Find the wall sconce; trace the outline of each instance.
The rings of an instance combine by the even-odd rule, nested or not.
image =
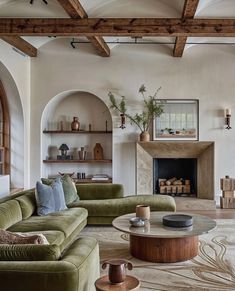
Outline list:
[[[232,129],[231,125],[230,127],[231,115],[231,109],[226,109],[225,112],[225,122],[226,128],[224,129]]]
[[[120,127],[121,129],[125,129],[126,128],[125,123],[125,115],[124,114],[120,114],[121,119],[121,123]]]

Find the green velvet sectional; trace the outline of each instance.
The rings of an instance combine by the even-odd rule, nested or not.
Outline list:
[[[95,239],[88,237],[79,237],[80,232],[87,224],[111,224],[112,220],[116,217],[123,214],[134,212],[137,204],[145,204],[150,205],[152,211],[175,211],[175,202],[173,198],[165,195],[143,195],[123,197],[123,185],[115,184],[81,184],[77,186],[77,190],[80,200],[69,205],[67,210],[52,213],[45,216],[40,216],[36,215],[36,207],[35,190],[33,189],[0,199],[0,229],[5,229],[14,232],[20,232],[41,233],[45,235],[50,244],[48,245],[0,245],[0,290],[8,291],[94,291],[94,282],[99,276],[99,255],[98,244]]]
[[[11,197],[4,198],[0,200],[0,229],[5,229],[14,232],[18,232],[41,233],[45,235],[50,244],[46,245],[0,245],[0,290],[7,291],[94,291],[94,282],[99,276],[99,253],[98,244],[95,239],[87,237],[77,238],[80,232],[87,223],[87,217],[88,213],[86,209],[77,207],[49,214],[45,216],[36,216],[36,209],[35,190],[27,190]]]

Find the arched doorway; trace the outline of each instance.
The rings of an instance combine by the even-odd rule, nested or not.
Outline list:
[[[0,79],[0,156],[0,174],[3,175],[10,174],[10,121],[8,104],[6,94],[2,83]]]

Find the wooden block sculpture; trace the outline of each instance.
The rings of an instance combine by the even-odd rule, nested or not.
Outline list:
[[[222,197],[220,197],[220,204],[221,208],[226,209],[235,209],[235,199],[234,195],[235,185],[235,179],[228,176],[225,176],[225,178],[221,178],[220,181],[220,187],[222,191]]]
[[[103,160],[103,149],[100,143],[96,143],[95,147],[94,148],[94,159],[97,160]]]

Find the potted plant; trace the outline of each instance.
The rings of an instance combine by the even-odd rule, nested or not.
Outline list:
[[[121,96],[121,100],[118,102],[112,92],[108,93],[110,100],[111,104],[110,108],[111,108],[117,111],[121,114],[122,119],[122,123],[121,128],[125,128],[125,126],[123,126],[123,117],[127,117],[131,122],[131,124],[135,124],[140,130],[141,132],[140,137],[140,141],[148,141],[150,140],[149,129],[153,119],[159,116],[163,113],[163,105],[158,105],[155,101],[157,95],[161,87],[159,87],[152,97],[150,94],[147,98],[145,95],[146,90],[145,85],[143,85],[139,88],[139,92],[142,96],[143,100],[143,109],[141,113],[137,113],[133,115],[130,115],[127,111],[126,105],[126,101],[124,96]]]

